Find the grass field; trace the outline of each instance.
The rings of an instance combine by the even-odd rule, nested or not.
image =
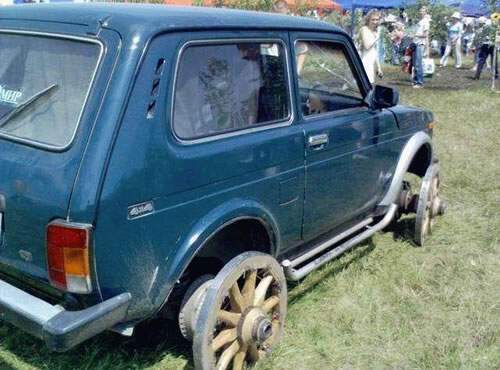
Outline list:
[[[411,219],[403,219],[393,231],[379,234],[350,253],[312,274],[299,284],[289,287],[290,304],[285,336],[281,345],[270,358],[262,362],[256,369],[288,369],[427,368],[500,369],[500,95],[491,93],[485,73],[483,81],[471,81],[471,71],[442,68],[423,90],[412,90],[407,77],[394,68],[388,68],[383,82],[400,87],[403,103],[430,108],[436,115],[435,142],[440,159],[443,182],[442,192],[449,202],[448,214],[438,222],[434,233],[424,248],[416,248],[408,240],[413,224]],[[0,324],[0,369],[92,369],[96,368],[137,369],[176,369],[191,368],[189,344],[181,340],[174,327],[161,323],[154,323],[140,329],[136,337],[129,339],[106,333],[65,354],[50,353],[41,342],[6,324]]]

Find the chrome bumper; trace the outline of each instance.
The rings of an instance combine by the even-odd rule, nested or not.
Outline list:
[[[43,340],[51,350],[60,352],[65,351],[92,337],[124,320],[130,303],[131,293],[123,293],[91,307],[78,311],[67,311],[60,306],[51,304],[28,293],[0,279],[0,318]]]

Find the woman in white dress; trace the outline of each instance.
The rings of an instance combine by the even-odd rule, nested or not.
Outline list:
[[[378,32],[378,28],[381,16],[380,12],[376,10],[372,10],[365,16],[365,25],[360,29],[359,34],[360,52],[363,64],[369,79],[372,84],[375,80],[375,73],[380,77],[384,76],[379,62],[377,46],[379,37]]]

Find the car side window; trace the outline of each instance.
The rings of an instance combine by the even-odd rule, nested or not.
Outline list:
[[[290,107],[285,52],[281,43],[247,42],[196,44],[188,46],[181,54],[176,81],[173,114],[173,130],[180,139],[191,140],[259,126],[285,120],[290,116]]]
[[[364,105],[361,85],[351,64],[345,49],[341,44],[322,41],[296,41],[295,46],[296,64],[302,111],[304,116],[309,116],[358,107]]]

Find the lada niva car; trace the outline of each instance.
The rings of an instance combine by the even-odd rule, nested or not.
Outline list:
[[[71,4],[4,7],[0,14],[0,317],[43,340],[51,349],[62,352],[107,329],[131,336],[137,323],[156,317],[174,317],[184,336],[192,341],[196,368],[240,369],[266,355],[282,336],[287,307],[287,280],[297,280],[381,230],[403,213],[416,213],[415,243],[421,245],[445,205],[439,196],[439,169],[432,145],[433,115],[425,110],[398,105],[398,93],[391,88],[370,85],[350,36],[332,25],[297,17],[217,9],[151,6]],[[421,178],[421,187],[413,195],[407,174]]]

